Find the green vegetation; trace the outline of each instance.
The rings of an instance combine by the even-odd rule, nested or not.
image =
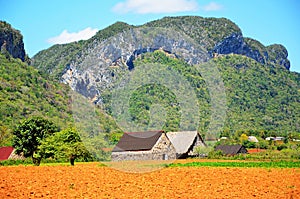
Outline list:
[[[18,159],[16,160],[12,159],[0,161],[0,166],[9,166],[24,165],[33,165],[33,163],[31,158],[27,158],[24,160]]]
[[[239,160],[258,161],[275,161],[286,160],[284,161],[300,160],[300,149],[298,145],[298,148],[291,147],[291,148],[284,149],[280,151],[274,149],[270,149],[263,151],[250,154],[240,154],[233,156],[226,156],[221,152],[223,151],[215,151],[213,150],[209,152],[207,158],[210,159],[230,160]]]
[[[40,158],[52,158],[58,161],[62,159],[69,159],[71,165],[74,165],[75,159],[77,159],[81,158],[85,161],[92,160],[92,156],[86,148],[80,137],[79,133],[73,128],[70,128],[66,129],[56,133],[52,136],[48,137],[44,140],[43,140],[41,144],[38,148],[38,152],[36,156]]]
[[[11,57],[7,58],[4,55],[0,54],[0,146],[12,146],[12,133],[22,121],[32,117],[42,117],[53,122],[58,127],[61,129],[65,129],[70,126],[74,126],[74,122],[80,127],[78,127],[83,134],[100,133],[98,132],[105,133],[105,139],[108,140],[103,147],[109,147],[108,143],[116,143],[115,137],[120,137],[121,132],[111,117],[106,114],[98,107],[93,106],[93,120],[88,120],[74,121],[74,115],[75,114],[80,118],[84,118],[85,106],[74,102],[74,96],[67,85],[62,84],[48,77],[31,66],[29,66],[25,63]],[[85,102],[85,98],[81,97],[78,101]],[[97,129],[95,131],[95,124],[99,124]],[[90,128],[92,122],[94,127]],[[73,107],[75,103],[78,107]]]
[[[51,122],[45,119],[38,117],[36,118],[31,118],[22,122],[14,131],[13,134],[14,134],[13,141],[13,146],[16,150],[16,154],[20,155],[22,154],[25,158],[30,157],[32,158],[33,162],[35,165],[39,165],[41,160],[41,158],[35,156],[38,151],[38,147],[42,144],[43,140],[44,139],[50,136],[56,132],[58,130],[56,126]]]
[[[281,62],[288,62],[286,49],[281,45],[276,44],[266,47],[254,39],[244,38],[245,41],[253,51],[258,51],[265,64],[260,64],[253,59],[240,55],[220,55],[216,58],[210,60],[206,65],[212,64],[216,65],[221,73],[225,85],[227,105],[227,118],[225,122],[224,131],[232,135],[240,131],[251,132],[263,132],[267,135],[285,136],[300,132],[300,114],[299,106],[300,74],[288,71],[283,67]],[[183,32],[201,46],[209,51],[219,42],[233,33],[241,34],[239,27],[228,19],[222,18],[204,18],[196,16],[185,16],[181,17],[167,17],[147,23],[138,27],[164,27]],[[61,71],[73,61],[77,63],[82,63],[75,57],[89,51],[83,49],[93,49],[94,42],[98,43],[121,32],[135,27],[122,22],[118,22],[100,31],[90,40],[63,45],[57,45],[39,53],[34,58],[34,66],[58,78]],[[167,111],[167,121],[163,128],[167,130],[176,130],[180,122],[179,118],[181,110],[175,95],[166,89],[158,86],[149,85],[138,88],[130,99],[130,114],[135,122],[149,126],[151,106],[158,103]],[[152,63],[157,63],[177,71],[191,84],[199,101],[199,130],[204,136],[207,132],[211,118],[209,90],[198,70],[184,61],[172,58],[160,52],[142,54],[134,62],[135,67],[141,67],[145,64]],[[112,84],[107,90],[100,88],[103,101],[102,108],[111,115],[110,101]],[[129,73],[111,68],[115,77],[125,76]]]
[[[143,125],[154,130],[157,130],[157,126],[160,126],[160,120],[163,119],[163,113],[165,116],[165,123],[161,125],[163,130],[168,131],[174,131],[179,130],[179,124],[181,124],[181,113],[187,110],[182,110],[178,97],[169,87],[165,86],[160,83],[165,81],[166,76],[163,75],[159,77],[156,75],[154,83],[142,85],[131,93],[129,101],[129,111],[132,121],[140,124],[140,130],[143,130]],[[154,52],[142,54],[140,58],[136,59],[134,63],[136,69],[141,69],[142,72],[144,66],[152,66],[147,68],[147,74],[176,74],[187,83],[182,82],[181,83],[177,77],[168,77],[173,79],[169,84],[173,84],[173,81],[178,81],[177,90],[183,91],[181,94],[184,99],[181,100],[187,101],[189,96],[187,92],[183,92],[186,90],[185,84],[188,84],[188,89],[192,88],[195,95],[195,101],[198,97],[199,112],[200,118],[196,117],[194,121],[200,120],[200,132],[203,132],[209,123],[210,115],[209,106],[209,95],[206,84],[199,71],[198,71],[192,66],[179,59],[173,58],[164,52],[158,50]],[[111,114],[111,95],[109,94],[104,96],[104,109]],[[182,126],[189,130],[198,128],[194,124],[182,123]],[[134,82],[143,82],[143,75],[134,75]],[[197,116],[194,115],[188,115],[189,120],[190,119]],[[188,106],[187,108],[193,109],[194,112],[198,112],[192,107]],[[160,118],[151,118],[149,117],[155,115]],[[158,110],[153,110],[153,108],[158,105]],[[118,98],[124,99],[124,96],[118,96]],[[151,114],[151,111],[158,111],[154,114]]]
[[[100,31],[90,40],[61,45],[56,45],[38,53],[32,60],[35,68],[18,59],[14,59],[5,48],[1,48],[0,61],[0,146],[9,146],[14,145],[27,156],[39,159],[62,161],[69,159],[71,163],[75,160],[89,161],[92,157],[98,160],[108,160],[111,154],[107,151],[120,139],[122,132],[112,117],[111,100],[112,94],[111,89],[116,85],[110,85],[105,88],[100,88],[103,104],[95,105],[83,97],[73,93],[68,86],[58,82],[64,69],[72,63],[80,64],[81,60],[96,44],[122,32],[135,27],[122,22],[118,22]],[[286,70],[281,62],[287,62],[287,51],[284,46],[275,44],[266,47],[254,39],[244,38],[246,43],[253,51],[257,51],[265,61],[265,65],[243,55],[220,55],[199,66],[203,68],[210,65],[217,66],[224,82],[226,97],[227,115],[223,130],[217,133],[228,138],[224,143],[232,144],[237,143],[243,144],[248,148],[259,148],[268,150],[255,155],[238,156],[234,158],[263,159],[299,159],[299,145],[292,140],[300,139],[300,74]],[[181,116],[185,113],[175,92],[164,85],[156,84],[147,84],[139,86],[131,95],[129,101],[129,113],[133,121],[145,126],[149,125],[155,127],[160,124],[150,124],[151,119],[161,119],[165,115],[165,122],[162,128],[166,131],[177,131],[181,122]],[[188,82],[197,99],[199,118],[199,126],[198,130],[204,137],[209,134],[209,127],[212,115],[209,89],[200,72],[193,66],[161,50],[153,52],[140,54],[134,61],[134,70],[150,64],[161,66],[160,71],[155,71],[154,67],[149,69],[149,73],[156,74],[167,71],[176,71],[182,78]],[[232,22],[226,19],[207,18],[184,16],[186,17],[166,17],[160,20],[153,21],[138,27],[164,27],[183,32],[206,50],[210,51],[221,40],[234,33],[241,34],[241,30]],[[46,121],[50,120],[62,131],[56,130],[54,135],[44,139],[43,135],[37,135],[33,136],[19,126],[23,125],[31,130],[39,126],[37,124],[27,125],[30,117],[43,116]],[[120,66],[116,65],[108,69],[115,78],[112,82],[117,81],[132,72],[127,70],[125,65]],[[285,143],[269,142],[263,140],[269,136],[282,136],[286,138]],[[159,118],[151,118],[153,112],[153,106],[158,104],[165,114],[157,114]],[[257,136],[260,140],[256,144],[244,138],[251,135]],[[209,158],[225,158],[218,152],[211,152]],[[30,140],[34,141],[30,149],[21,147]],[[179,80],[178,90],[186,90]],[[198,148],[199,155],[209,151]],[[4,23],[2,30],[12,27]],[[18,140],[13,140],[13,131]],[[20,38],[15,38],[18,43]],[[67,137],[72,137],[71,142]],[[20,121],[25,121],[19,125]]]
[[[214,143],[214,146],[202,147],[196,148],[196,153],[201,157],[206,157],[209,159],[215,159],[238,160],[271,160],[275,161],[284,160],[288,161],[295,160],[300,160],[300,142],[294,141],[294,139],[287,138],[283,140],[278,141],[272,140],[267,141],[257,136],[258,142],[252,142],[248,140],[248,136],[245,134],[240,135],[236,134],[236,135],[231,136],[226,139],[221,139],[217,142]],[[235,145],[237,144],[242,145],[248,149],[249,153],[245,154],[239,154],[232,156],[226,156],[223,152],[219,150],[215,150],[215,147],[219,145]]]
[[[71,60],[83,47],[85,43],[84,41],[80,41],[78,42],[74,42],[67,44],[57,44],[44,51],[40,51],[37,55],[34,56],[32,60],[32,64],[40,71],[45,74],[49,74],[50,77],[54,79],[59,79],[66,65],[68,65]],[[40,61],[43,60],[47,60],[45,59],[49,60],[45,63]]]
[[[137,89],[131,96],[130,102],[130,107],[129,111],[132,117],[132,120],[143,125],[150,125],[150,129],[160,125],[159,124],[153,123],[151,127],[150,121],[150,119],[155,120],[155,118],[150,118],[150,114],[151,108],[154,104],[160,104],[164,109],[166,115],[166,119],[165,123],[162,128],[163,130],[168,131],[173,131],[179,128],[180,120],[178,119],[180,116],[179,111],[179,107],[174,104],[179,104],[176,100],[176,96],[167,88],[157,85],[147,85]],[[159,119],[163,117],[163,116],[159,109],[155,114],[159,117],[156,121],[151,121],[153,122],[159,122]]]
[[[215,145],[226,144],[224,145],[229,145],[240,144],[246,147],[247,148],[266,149],[275,150],[280,150],[289,148],[291,149],[295,149],[300,146],[300,143],[295,142],[294,140],[299,140],[300,136],[300,134],[298,133],[288,133],[284,139],[279,141],[271,140],[265,140],[266,137],[276,137],[276,133],[264,131],[245,131],[239,130],[241,131],[237,131],[233,134],[232,134],[228,131],[223,131],[220,136],[221,137],[225,138],[215,143]],[[249,141],[247,136],[255,136],[258,142]]]
[[[279,67],[274,67],[267,65],[262,65],[252,59],[239,55],[226,55],[212,60],[213,63],[217,65],[221,73],[226,89],[228,111],[224,131],[229,131],[230,136],[234,134],[238,131],[248,132],[251,134],[261,134],[265,133],[264,137],[271,135],[283,136],[287,137],[288,133],[300,132],[300,94],[299,90],[300,86],[300,74],[291,72]]]
[[[94,44],[94,40],[102,41],[123,31],[130,29],[132,26],[122,22],[116,22],[116,23],[104,29],[99,31],[95,36],[90,39],[85,41],[83,40],[78,42],[74,42],[67,44],[58,44],[53,46],[46,50],[41,51],[33,57],[33,65],[42,72],[49,75],[55,79],[59,79],[65,67],[70,64],[70,63],[84,48],[88,48]]]
[[[166,17],[162,19],[153,21],[141,26],[133,26],[123,22],[117,22],[100,31],[93,37],[90,40],[68,43],[70,44],[55,45],[45,50],[41,51],[34,56],[32,62],[35,67],[44,73],[46,73],[55,78],[60,78],[62,73],[66,66],[70,65],[74,61],[80,62],[80,60],[76,60],[76,57],[81,55],[84,51],[83,50],[87,48],[92,48],[96,41],[101,42],[110,37],[117,35],[117,34],[132,28],[145,27],[155,27],[170,28],[184,33],[193,39],[199,44],[211,51],[216,43],[233,33],[240,33],[241,31],[238,26],[229,20],[224,18],[204,18],[196,16],[185,16],[183,17]]]
[[[19,125],[13,133],[13,145],[16,150],[16,154],[24,156],[26,158],[31,157],[34,165],[40,165],[41,161],[45,159],[51,160],[57,162],[64,162],[69,159],[71,165],[74,165],[75,159],[82,161],[90,161],[94,159],[82,141],[80,135],[75,128],[68,128],[61,131],[51,122],[45,119],[39,117],[35,117],[24,121]],[[18,164],[23,161],[19,160],[14,163]],[[26,159],[24,162],[28,162]],[[10,165],[10,162],[6,163]]]
[[[0,122],[0,146],[10,146],[11,144],[12,134],[10,129],[9,129]]]
[[[236,142],[242,134],[257,136],[263,139],[270,136],[296,137],[300,131],[300,83],[300,75],[279,67],[265,66],[260,64],[254,60],[241,55],[225,55],[211,60],[209,63],[217,66],[222,76],[225,87],[227,106],[227,116],[224,127],[222,132],[218,132],[223,136],[232,137],[236,136]],[[207,131],[210,120],[210,98],[207,86],[199,71],[193,66],[186,64],[184,61],[173,58],[160,51],[156,51],[152,53],[145,53],[134,62],[136,68],[142,67],[146,64],[153,63],[160,63],[163,71],[171,69],[177,71],[189,82],[197,97],[199,105],[200,123],[198,131],[205,135]],[[167,117],[164,130],[171,131],[177,130],[180,119],[180,106],[176,106],[177,102],[176,96],[172,92],[161,85],[144,85],[135,90],[130,99],[130,112],[134,120],[138,122],[148,124],[152,104],[160,103],[165,109],[167,113]],[[109,105],[109,98],[106,98],[105,105]],[[249,147],[253,143],[248,143]],[[265,148],[262,143],[261,148]],[[157,71],[152,72],[157,74]]]
[[[45,75],[41,74],[38,70],[22,62],[18,59],[12,59],[14,58],[7,59],[2,55],[0,53],[0,125],[2,129],[8,129],[5,131],[12,131],[20,121],[31,116],[42,116],[49,118],[59,126],[64,127],[73,120],[71,113],[71,109],[68,94],[70,89],[65,85],[61,84],[56,81],[47,79]]]
[[[205,18],[197,16],[181,16],[179,17],[165,17],[159,20],[156,20],[145,24],[144,26],[149,27],[158,27],[171,28],[178,31],[183,31],[187,35],[196,41],[200,45],[205,47],[208,51],[213,49],[216,43],[222,40],[233,33],[242,33],[238,26],[229,20],[225,18]]]
[[[102,41],[112,36],[129,29],[135,27],[133,26],[123,22],[117,22],[113,24],[104,29],[97,32],[97,34],[91,39],[93,40],[97,39],[98,41]]]
[[[256,162],[258,161],[252,162],[246,162],[241,161],[237,162],[199,162],[183,163],[185,164],[179,163],[175,163],[168,165],[165,166],[168,167],[239,167],[254,168],[252,167],[261,168],[300,168],[300,161],[270,161]]]

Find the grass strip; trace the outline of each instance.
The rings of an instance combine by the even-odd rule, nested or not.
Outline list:
[[[252,167],[259,168],[300,168],[300,161],[272,161],[268,162],[200,162],[180,163],[173,163],[165,166],[168,167],[235,167],[254,168]]]

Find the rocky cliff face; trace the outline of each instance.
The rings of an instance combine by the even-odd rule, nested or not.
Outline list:
[[[253,59],[262,64],[270,63],[271,64],[276,64],[280,65],[289,70],[290,66],[290,61],[286,58],[288,57],[288,53],[285,47],[281,45],[276,44],[266,47],[257,41],[253,39],[248,38],[244,38],[241,33],[234,33],[227,37],[223,40],[216,44],[211,53],[224,54],[229,54],[231,53],[244,55],[248,57]]]
[[[7,51],[12,57],[16,58],[20,58],[23,61],[25,61],[25,52],[24,47],[23,38],[20,32],[20,31],[13,29],[10,24],[6,23],[7,22],[0,21],[0,41],[1,53],[5,54]]]
[[[251,58],[262,64],[272,65],[277,67],[279,65],[289,69],[290,65],[287,55],[287,50],[281,45],[272,45],[266,47],[254,39],[244,38],[241,31],[236,24],[227,19],[221,18],[183,17],[167,17],[160,20],[157,20],[138,27],[131,26],[127,24],[119,22],[103,30],[98,32],[96,36],[82,43],[78,42],[64,45],[56,45],[47,50],[41,52],[34,56],[33,65],[43,71],[54,74],[60,78],[62,82],[69,84],[72,89],[80,93],[96,103],[102,103],[101,95],[103,91],[111,88],[114,84],[124,73],[129,72],[134,68],[134,59],[146,52],[152,52],[156,50],[162,50],[171,55],[180,59],[184,60],[191,65],[205,62],[219,54],[240,54]]]
[[[83,50],[80,55],[73,59],[63,72],[61,79],[64,82],[70,85],[72,89],[93,100],[98,102],[102,100],[98,98],[103,90],[111,88],[116,80],[118,80],[121,75],[127,71],[133,70],[135,66],[133,62],[137,57],[144,53],[153,52],[156,50],[161,50],[171,55],[180,59],[184,59],[187,63],[194,64],[198,64],[209,60],[209,54],[192,40],[185,35],[181,33],[170,30],[172,29],[157,28],[154,30],[150,28],[144,27],[142,28],[138,28],[123,32],[102,42],[95,41]]]

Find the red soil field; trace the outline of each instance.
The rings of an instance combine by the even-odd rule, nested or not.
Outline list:
[[[300,198],[300,168],[287,169],[247,168],[193,167],[187,167],[165,168],[146,173],[128,173],[116,170],[109,167],[102,167],[97,163],[78,164],[74,166],[16,166],[0,167],[0,198],[97,198],[203,198],[295,198]]]

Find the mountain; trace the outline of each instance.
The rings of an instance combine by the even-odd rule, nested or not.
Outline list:
[[[11,25],[3,21],[0,21],[0,39],[1,53],[3,54],[6,52],[12,56],[14,58],[18,58],[22,60],[23,62],[24,60],[29,58],[26,55],[24,47],[23,38],[22,34],[17,30],[11,27]]]
[[[199,104],[200,126],[200,131],[204,133],[209,131],[209,124],[218,116],[211,112],[213,105],[209,86],[200,70],[210,65],[215,66],[220,73],[221,79],[224,83],[226,115],[224,127],[232,132],[240,130],[264,130],[278,134],[284,134],[290,132],[300,132],[300,113],[299,74],[289,71],[290,66],[287,49],[283,45],[277,44],[265,46],[255,39],[243,37],[242,32],[238,26],[226,18],[204,18],[196,16],[185,16],[183,17],[167,17],[138,26],[133,26],[122,22],[118,22],[98,32],[95,36],[88,40],[53,46],[36,54],[32,59],[32,64],[40,71],[70,86],[75,91],[86,97],[90,101],[105,109],[107,113],[114,114],[112,102],[114,100],[113,95],[117,87],[127,85],[126,79],[137,71],[142,70],[145,65],[151,63],[153,68],[148,68],[144,72],[150,76],[159,72],[160,68],[154,69],[157,64],[161,65],[164,71],[171,70],[177,72],[192,85]],[[150,121],[151,104],[163,103],[163,109],[167,110],[165,129],[175,131],[180,123],[179,117],[183,108],[173,92],[166,93],[167,89],[162,89],[152,85],[141,86],[130,100],[130,115],[134,121],[147,125]]]
[[[0,145],[10,145],[11,137],[11,133],[20,122],[25,119],[34,116],[41,116],[54,122],[59,127],[62,129],[74,125],[74,121],[77,117],[73,117],[73,113],[78,111],[73,106],[76,96],[68,86],[52,78],[49,78],[49,75],[38,70],[26,62],[26,53],[23,44],[23,37],[19,31],[12,28],[11,25],[5,22],[0,22],[0,35],[1,43],[4,39],[3,47],[5,43],[5,49],[1,48],[0,59]],[[102,122],[98,127],[105,130],[105,132],[109,133],[111,129],[117,129],[117,128],[112,119],[105,114],[99,109],[95,109],[93,114],[97,115],[97,122]],[[83,124],[87,130],[87,124]]]
[[[258,41],[254,39],[248,38],[244,38],[240,29],[236,24],[225,18],[211,18],[193,17],[185,16],[183,17],[166,17],[162,19],[147,23],[146,26],[153,27],[165,27],[174,29],[178,31],[182,31],[206,49],[211,57],[213,56],[213,53],[224,54],[229,54],[231,53],[244,55],[253,59],[263,64],[267,63],[272,65],[277,64],[281,65],[288,69],[290,68],[290,63],[287,58],[288,54],[284,46],[276,44],[265,47]]]
[[[97,101],[101,101],[101,93],[104,88],[109,88],[117,78],[117,74],[123,72],[117,71],[110,66],[115,64],[119,65],[121,71],[132,68],[132,60],[138,55],[142,53],[156,50],[162,47],[166,51],[175,55],[191,64],[196,64],[204,62],[210,59],[216,54],[229,54],[231,53],[245,55],[256,60],[260,63],[283,67],[289,69],[290,63],[287,57],[287,50],[281,45],[273,45],[266,47],[254,39],[247,38],[243,38],[242,33],[238,26],[227,19],[208,18],[196,17],[167,17],[160,20],[147,23],[145,25],[134,27],[124,23],[118,22],[100,31],[92,38],[88,40],[61,45],[55,45],[46,50],[40,52],[33,57],[33,65],[40,70],[48,73],[66,83],[70,82],[70,76],[72,80],[71,88],[82,94],[92,100]],[[96,65],[101,62],[100,67],[92,68],[92,65]],[[117,63],[126,62],[126,67]],[[101,71],[94,72],[101,67]],[[86,73],[89,69],[92,72]],[[175,42],[179,40],[182,42]],[[187,54],[185,50],[189,51]]]

